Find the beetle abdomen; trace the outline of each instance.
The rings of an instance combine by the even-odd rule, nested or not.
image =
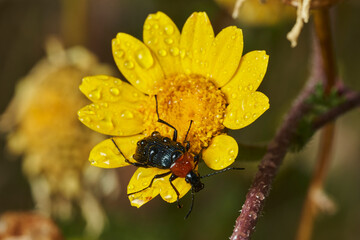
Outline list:
[[[173,162],[174,162],[185,152],[185,148],[179,143],[172,140],[167,137],[161,136],[158,132],[154,132],[152,135],[141,140],[137,144],[137,148],[135,153],[133,157],[137,162],[146,164],[150,166],[162,169],[169,169]]]

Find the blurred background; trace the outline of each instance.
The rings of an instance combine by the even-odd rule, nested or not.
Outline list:
[[[177,209],[176,204],[167,204],[158,197],[139,209],[131,207],[126,195],[126,186],[136,168],[100,169],[90,166],[87,159],[91,148],[104,138],[83,126],[77,119],[77,110],[90,102],[77,90],[83,76],[95,74],[108,74],[124,79],[116,68],[112,56],[110,42],[118,32],[125,32],[142,40],[142,26],[148,14],[161,11],[170,16],[180,29],[193,11],[206,11],[217,34],[225,26],[235,25],[243,29],[244,41],[244,53],[254,50],[265,50],[270,56],[268,71],[260,88],[270,99],[271,108],[254,123],[244,129],[229,132],[242,144],[265,144],[270,141],[288,109],[309,75],[311,65],[313,29],[311,22],[304,26],[296,48],[291,48],[286,36],[295,22],[295,9],[283,5],[275,0],[269,0],[261,6],[257,0],[249,0],[240,12],[238,19],[232,19],[231,15],[235,1],[227,0],[100,0],[0,0],[0,129],[0,215],[0,239],[6,239],[6,226],[22,220],[30,225],[32,221],[48,228],[49,239],[158,239],[226,239],[230,236],[249,187],[257,168],[258,160],[236,162],[237,166],[246,167],[245,172],[229,172],[206,179],[204,190],[197,194],[194,209],[189,219],[183,220],[190,204],[190,195],[182,199],[184,209]],[[325,190],[336,205],[337,211],[330,215],[322,214],[315,223],[313,239],[357,239],[360,234],[360,133],[360,113],[358,109],[340,118],[337,122],[333,159],[326,183]],[[252,239],[294,239],[307,188],[313,169],[318,142],[316,135],[300,153],[288,154],[279,172]],[[332,8],[334,43],[339,73],[347,85],[356,90],[360,90],[359,46],[360,30],[360,1],[346,0]],[[202,164],[199,171],[204,174],[210,171]],[[35,211],[44,214],[40,216],[34,215]]]

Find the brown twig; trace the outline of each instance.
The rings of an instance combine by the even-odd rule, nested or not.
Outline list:
[[[313,224],[318,211],[319,207],[316,197],[318,192],[323,192],[323,185],[331,160],[331,151],[334,139],[335,129],[335,123],[332,121],[323,128],[321,133],[319,149],[315,170],[309,186],[308,191],[303,208],[296,239],[301,240],[306,240],[311,239]],[[316,35],[320,48],[322,59],[322,68],[325,75],[324,82],[325,89],[324,90],[326,95],[328,95],[335,84],[336,74],[336,65],[333,51],[331,31],[329,11],[326,7],[321,9],[314,10],[314,23]]]
[[[249,239],[254,230],[259,216],[264,205],[265,200],[269,194],[272,182],[291,144],[291,141],[295,134],[298,124],[311,107],[307,102],[308,97],[314,92],[314,85],[310,85],[304,89],[294,104],[275,137],[269,145],[267,151],[262,160],[259,166],[259,170],[256,175],[247,195],[240,215],[236,221],[236,224],[230,240]],[[331,109],[313,122],[313,126],[314,130],[318,130],[335,119],[356,107],[360,107],[360,93],[352,91],[345,94],[343,103]]]
[[[256,175],[246,197],[246,199],[241,211],[240,215],[237,220],[230,240],[250,239],[262,210],[264,205],[265,199],[268,197],[273,180],[290,146],[298,125],[301,120],[311,108],[307,101],[308,97],[314,92],[314,87],[316,83],[314,79],[322,79],[323,77],[315,77],[313,76],[307,85],[299,95],[274,138],[269,145],[267,151],[262,160],[259,166],[259,170]],[[360,105],[360,93],[350,92],[344,94],[345,101],[343,103],[316,119],[313,124],[314,130],[320,129],[322,127],[348,111]],[[313,70],[318,73],[318,67],[316,63]],[[328,146],[331,143],[324,143]],[[325,72],[326,77],[329,72]],[[332,133],[328,131],[327,134]],[[334,85],[330,84],[326,86]]]

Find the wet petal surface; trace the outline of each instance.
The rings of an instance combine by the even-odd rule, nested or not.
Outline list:
[[[157,59],[153,55],[149,48],[140,41],[130,35],[123,33],[118,33],[115,39],[112,40],[112,49],[114,58],[116,63],[118,67],[121,72],[132,85],[141,91],[148,94],[153,90],[155,84],[164,79],[164,75],[160,65]]]
[[[202,157],[207,166],[215,170],[220,170],[225,168],[232,164],[235,160],[237,156],[238,152],[238,145],[234,138],[227,135],[218,135],[211,140],[210,146],[206,149],[204,149],[202,153]]]
[[[89,160],[92,165],[97,167],[106,168],[114,168],[121,167],[130,165],[125,161],[125,159],[119,151],[111,139],[108,139],[101,142],[94,147],[90,153]],[[135,135],[137,136],[123,137],[117,137],[113,138],[116,144],[120,149],[121,151],[129,161],[134,162],[132,155],[134,154],[136,147],[136,142],[145,137],[142,135]]]
[[[157,12],[156,14],[150,14],[147,18],[144,25],[143,32],[143,36],[144,42],[153,52],[156,56],[161,66],[164,73],[167,77],[175,74],[179,74],[183,72],[180,60],[180,33],[177,27],[169,17],[165,14],[161,12]]]

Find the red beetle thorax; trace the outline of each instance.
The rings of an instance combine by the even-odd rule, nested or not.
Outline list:
[[[185,178],[188,173],[194,169],[194,159],[192,155],[188,152],[185,152],[182,156],[171,165],[170,169],[172,173],[178,177]]]

